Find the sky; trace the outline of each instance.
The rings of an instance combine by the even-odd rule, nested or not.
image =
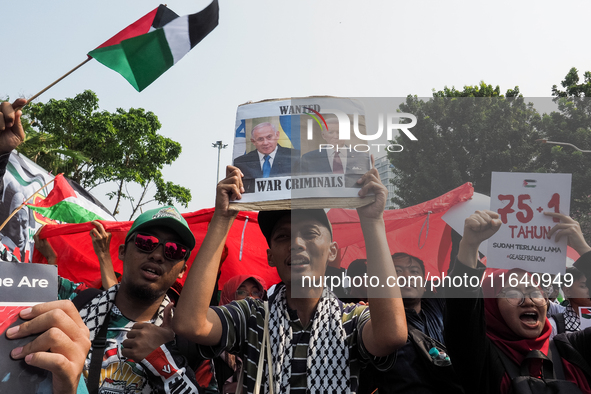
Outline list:
[[[221,151],[220,168],[231,163],[236,109],[241,103],[276,98],[327,95],[346,97],[404,97],[410,94],[425,97],[446,86],[459,88],[484,82],[500,87],[503,92],[518,85],[524,97],[550,97],[553,84],[558,85],[572,66],[583,72],[591,69],[591,51],[587,50],[588,27],[573,16],[590,14],[591,3],[587,1],[498,1],[492,2],[419,0],[415,1],[287,0],[283,1],[259,0],[237,1],[220,0],[219,26],[177,64],[142,92],[138,92],[118,74],[93,60],[39,97],[40,102],[71,97],[89,88],[99,95],[101,110],[144,108],[155,113],[162,124],[161,134],[181,143],[183,151],[178,160],[163,169],[164,178],[191,189],[193,199],[183,213],[214,206],[217,154],[211,143],[220,140],[229,147]],[[128,0],[91,2],[68,0],[31,0],[24,2],[2,2],[0,32],[4,36],[0,69],[0,97],[30,97],[84,60],[87,53],[125,27],[158,6],[158,2]],[[209,0],[168,0],[167,6],[180,15],[195,13],[209,4]],[[110,209],[115,205],[104,194],[110,190],[102,187],[91,192]],[[125,205],[117,219],[127,220],[132,209]]]

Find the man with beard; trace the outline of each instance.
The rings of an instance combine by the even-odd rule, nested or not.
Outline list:
[[[198,393],[193,371],[188,368],[186,359],[175,346],[175,335],[170,326],[172,304],[165,292],[184,274],[186,261],[195,245],[195,239],[185,220],[173,205],[146,211],[135,220],[125,239],[125,243],[119,247],[119,257],[123,262],[124,269],[121,282],[88,301],[80,310],[80,314],[90,333],[90,338],[93,342],[83,372],[90,392],[98,386],[98,393],[124,392],[129,393]],[[77,288],[77,284],[61,278],[59,297],[75,299]],[[95,339],[102,337],[101,330],[106,330],[106,345],[103,350]],[[101,352],[100,363],[91,361],[94,351]]]

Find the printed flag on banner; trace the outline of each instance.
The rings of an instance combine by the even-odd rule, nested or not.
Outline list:
[[[27,204],[30,208],[47,218],[66,223],[82,223],[95,220],[104,220],[104,212],[100,209],[84,199],[79,197],[66,178],[62,174],[58,174],[54,180],[54,187],[47,197],[39,202]]]
[[[589,327],[591,327],[591,308],[587,307],[579,307],[580,325],[580,330],[583,330]]]
[[[52,188],[53,182],[46,188],[40,189],[54,178],[44,169],[25,157],[25,156],[12,151],[3,180],[4,187],[0,189],[0,223],[4,222],[12,212],[28,198],[32,196],[31,203],[37,205],[47,196]],[[3,258],[9,261],[31,262],[33,258],[34,243],[33,236],[42,225],[56,223],[56,221],[45,217],[39,213],[25,206],[12,217],[0,232],[0,250],[9,251]],[[115,220],[101,203],[75,182],[69,181],[71,186],[80,200],[85,200],[84,204],[93,206],[91,210],[107,220]]]
[[[120,32],[95,49],[89,52],[88,56],[119,73],[138,91],[143,90],[177,62],[214,29],[218,25],[219,9],[218,1],[214,0],[209,6],[197,13],[180,17],[163,4]]]

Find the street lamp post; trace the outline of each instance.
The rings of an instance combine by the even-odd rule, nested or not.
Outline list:
[[[229,144],[223,144],[221,140],[219,141],[214,142],[216,143],[212,143],[212,147],[217,148],[218,150],[217,172],[217,179],[216,184],[219,183],[219,173],[220,159],[220,155],[221,149],[225,149],[228,145]]]
[[[585,153],[591,153],[591,150],[583,150],[570,143],[562,142],[549,141],[545,139],[537,139],[536,141],[541,142],[539,143],[544,143],[556,145],[560,145],[569,146],[580,152]]]

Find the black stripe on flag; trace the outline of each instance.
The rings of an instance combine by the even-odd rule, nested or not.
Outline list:
[[[168,23],[173,20],[179,17],[176,13],[164,5],[160,4],[158,8],[157,13],[153,21],[152,26],[154,29],[161,28]]]
[[[218,0],[214,0],[211,4],[201,11],[197,13],[189,15],[189,32],[191,47],[192,48],[200,42],[204,38],[218,25],[219,15],[219,7]]]

